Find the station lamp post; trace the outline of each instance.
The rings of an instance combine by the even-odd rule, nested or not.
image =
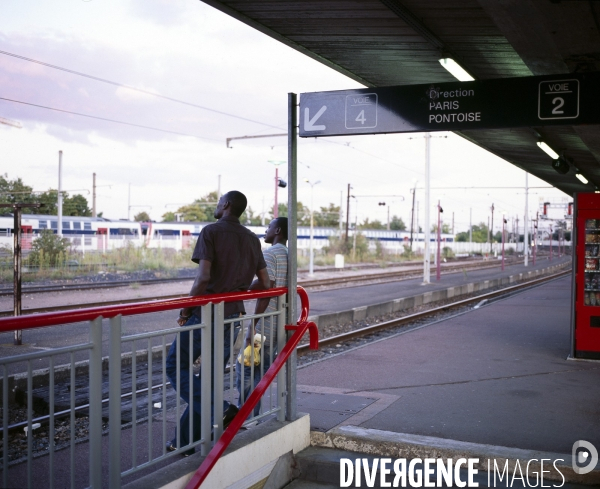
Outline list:
[[[309,276],[312,277],[314,276],[314,249],[313,245],[314,237],[314,219],[313,198],[313,194],[314,186],[319,184],[321,182],[319,181],[312,183],[307,179],[304,181],[311,186],[310,222],[310,246],[309,269]]]
[[[436,280],[439,281],[441,276],[441,265],[440,261],[441,255],[441,215],[443,212],[440,202],[438,199],[438,206],[437,204],[438,212],[437,237],[437,254],[436,258],[437,263],[436,272]]]

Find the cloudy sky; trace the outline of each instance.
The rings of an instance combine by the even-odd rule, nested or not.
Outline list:
[[[98,211],[111,218],[128,217],[128,190],[131,183],[131,215],[145,209],[154,219],[217,188],[219,174],[222,190],[237,189],[246,193],[256,213],[272,207],[274,167],[269,161],[286,160],[286,137],[234,141],[231,149],[226,148],[226,137],[280,133],[286,131],[288,91],[296,93],[357,88],[362,86],[196,0],[54,0],[50,3],[31,0],[4,0],[0,22],[0,117],[20,121],[22,129],[0,124],[0,173],[19,178],[40,191],[58,187],[58,151],[63,150],[63,187],[72,193],[91,191],[93,172],[97,174]],[[350,182],[359,205],[353,200],[350,217],[386,220],[387,209],[376,204],[382,200],[391,206],[391,212],[408,221],[410,214],[410,187],[424,185],[425,144],[422,133],[299,140],[299,200],[310,204],[310,186],[302,180],[320,181],[314,192],[315,207],[338,203]],[[468,229],[470,208],[474,223],[487,221],[492,202],[497,211],[522,220],[525,200],[524,189],[450,189],[446,187],[524,187],[525,172],[450,133],[435,133],[432,142],[432,220],[437,199],[441,199],[447,223],[454,211],[456,232]],[[534,216],[540,199],[559,201],[567,196],[556,189],[531,189],[530,210]],[[118,86],[122,84],[178,100],[173,101]],[[422,224],[424,192],[417,191]],[[547,186],[544,182],[530,176],[529,186]],[[95,118],[61,112],[48,108],[88,115]],[[19,57],[26,57],[46,64],[35,63]],[[280,200],[286,200],[285,191],[280,191]]]

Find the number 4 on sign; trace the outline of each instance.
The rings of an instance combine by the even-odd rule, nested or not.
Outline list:
[[[361,110],[361,111],[356,118],[355,121],[357,121],[364,125],[364,124],[366,120],[364,113],[364,110]]]

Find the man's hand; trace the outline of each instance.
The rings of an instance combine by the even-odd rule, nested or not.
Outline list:
[[[196,296],[203,295],[205,292],[210,279],[211,262],[207,260],[200,260],[199,265],[198,273],[190,292],[189,296]],[[180,314],[177,323],[182,327],[193,314],[194,307],[188,307],[180,310]]]

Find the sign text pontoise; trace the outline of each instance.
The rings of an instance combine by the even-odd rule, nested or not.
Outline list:
[[[586,73],[500,79],[466,82],[458,82],[361,89],[340,91],[303,93],[300,99],[300,137],[311,137],[356,134],[373,134],[407,132],[464,130],[556,125],[600,124],[600,73]]]

